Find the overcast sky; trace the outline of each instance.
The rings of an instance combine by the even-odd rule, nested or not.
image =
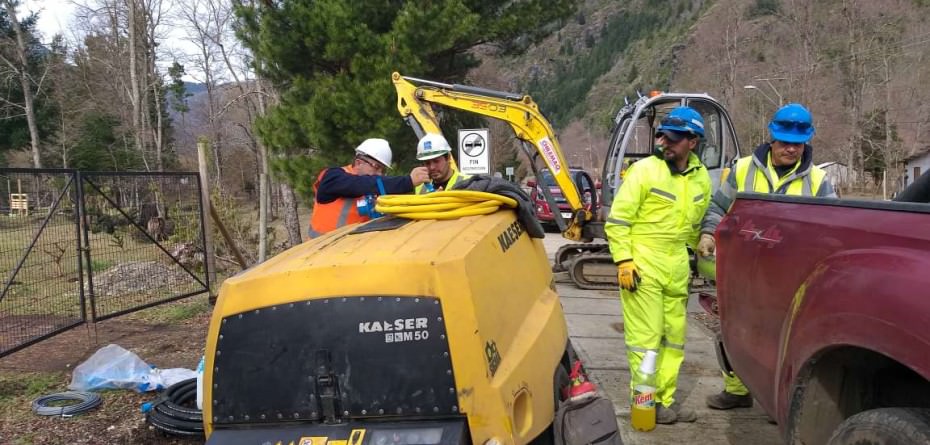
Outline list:
[[[25,0],[20,10],[23,12],[39,12],[38,30],[43,34],[43,41],[48,41],[55,34],[66,30],[74,10],[73,4],[68,0]]]
[[[75,37],[68,31],[75,11],[73,0],[23,0],[22,5],[19,9],[19,14],[23,17],[29,13],[38,12],[39,16],[37,27],[42,36],[42,42],[50,42],[53,36],[58,33],[63,34],[68,41]],[[184,32],[180,29],[173,29],[169,34],[169,38],[165,43],[167,48],[173,48],[182,53],[196,53],[196,47],[184,39]],[[184,79],[188,81],[197,82],[197,78],[187,75]],[[169,65],[170,61],[162,60],[159,66]],[[194,67],[189,65],[186,67],[189,73]]]

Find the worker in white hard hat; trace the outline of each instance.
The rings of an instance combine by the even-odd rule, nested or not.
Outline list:
[[[422,161],[424,166],[428,171],[430,181],[416,187],[416,194],[426,194],[434,191],[449,190],[459,181],[469,177],[461,174],[455,166],[451,153],[451,146],[441,134],[433,133],[428,133],[419,140],[417,147],[417,160]]]
[[[384,172],[391,167],[392,153],[388,140],[374,138],[363,141],[355,150],[355,158],[350,165],[325,169],[319,175],[313,187],[315,192],[314,205],[309,226],[309,238],[314,238],[343,226],[366,221],[371,219],[373,197],[386,194],[399,194],[410,193],[417,186],[430,180],[427,167],[415,167],[407,176],[384,176]]]

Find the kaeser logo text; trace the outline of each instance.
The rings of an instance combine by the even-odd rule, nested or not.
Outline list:
[[[408,318],[406,319],[396,319],[392,321],[387,320],[382,321],[359,322],[359,333],[386,332],[421,329],[427,329],[428,322],[428,318]]]

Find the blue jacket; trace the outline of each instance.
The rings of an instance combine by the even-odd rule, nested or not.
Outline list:
[[[379,194],[376,177],[372,175],[354,175],[347,172],[340,167],[328,168],[320,182],[315,199],[321,203],[328,203],[340,198],[351,197],[358,197],[371,194],[375,195]],[[380,176],[387,194],[403,194],[412,192],[414,188],[411,178],[407,176]]]

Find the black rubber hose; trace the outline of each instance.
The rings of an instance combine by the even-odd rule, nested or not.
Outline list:
[[[177,383],[169,387],[154,403],[152,407],[146,414],[147,421],[156,428],[168,434],[183,436],[204,436],[204,431],[201,410],[195,408],[197,392],[196,379],[189,379]]]

